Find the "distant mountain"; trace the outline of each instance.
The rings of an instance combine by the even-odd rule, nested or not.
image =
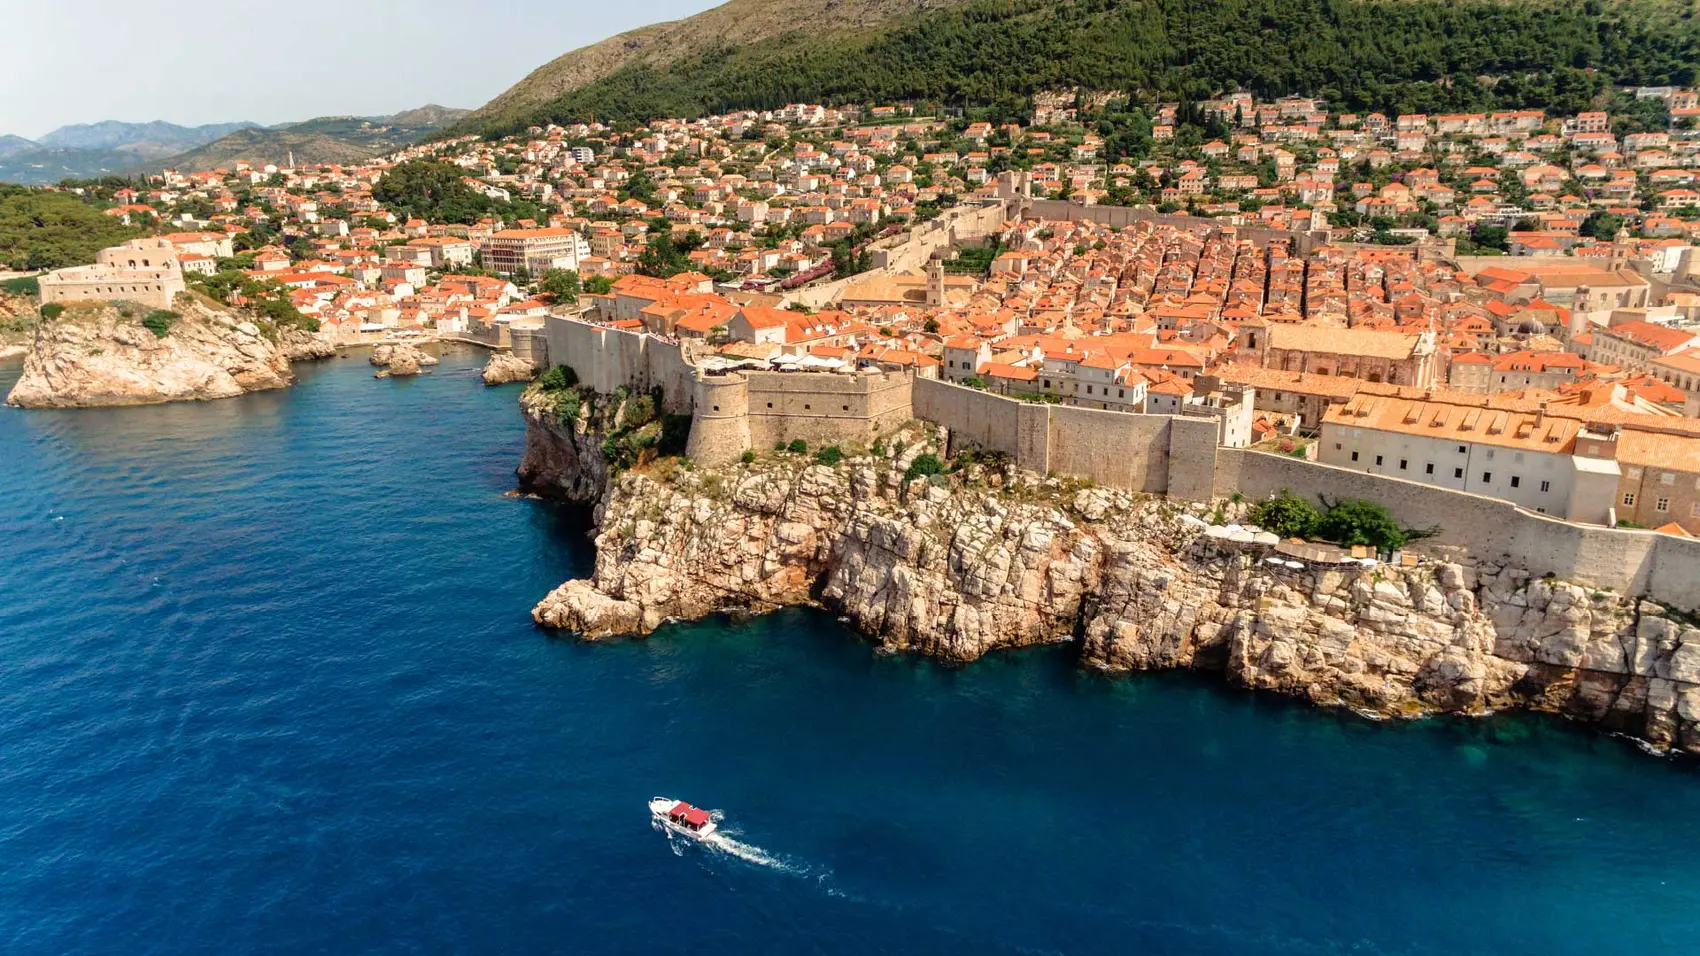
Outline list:
[[[257,164],[285,165],[292,156],[297,165],[359,162],[402,148],[467,115],[469,111],[438,106],[434,104],[384,117],[328,116],[266,129],[242,129],[193,150],[149,163],[148,171],[167,167],[189,172],[226,167],[241,159]]]
[[[64,126],[35,142],[16,136],[0,136],[0,182],[34,185],[53,184],[65,179],[148,173],[169,167],[185,171],[202,171],[229,165],[238,160],[285,165],[292,153],[297,164],[356,163],[398,149],[466,116],[469,111],[430,104],[384,117],[331,116],[267,127],[245,122],[184,127],[165,122],[129,123],[114,121]]]
[[[251,122],[220,123],[188,127],[162,121],[131,123],[116,121],[104,121],[90,124],[74,124],[61,127],[39,139],[39,145],[71,149],[102,150],[134,149],[143,145],[156,149],[165,148],[172,152],[180,152],[213,141],[240,129],[259,126]]]
[[[133,151],[71,149],[42,147],[32,144],[27,148],[12,152],[0,147],[0,182],[27,185],[48,185],[68,178],[75,179],[97,178],[108,175],[125,175],[136,166],[141,157]]]
[[[22,137],[8,134],[0,136],[0,160],[19,153],[40,149],[38,144]]]
[[[215,140],[237,130],[257,126],[252,123],[224,123],[187,127],[161,121],[138,123],[105,121],[96,123],[62,126],[35,142],[15,136],[0,136],[0,182],[36,185],[55,183],[67,178],[87,178],[126,174],[140,166],[172,156]]]

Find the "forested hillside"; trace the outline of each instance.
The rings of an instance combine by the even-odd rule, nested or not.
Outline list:
[[[94,262],[95,252],[142,234],[70,194],[28,189],[0,184],[0,267],[21,270],[49,269]]]
[[[1700,26],[1690,5],[1658,0],[981,0],[970,0],[856,34],[813,37],[805,24],[785,35],[743,46],[727,46],[667,65],[630,65],[524,113],[495,120],[482,131],[505,134],[539,121],[634,120],[776,106],[801,101],[838,103],[919,100],[958,106],[1008,106],[1013,112],[1035,90],[1078,85],[1180,99],[1203,98],[1240,85],[1268,98],[1290,93],[1321,94],[1343,108],[1424,111],[1541,105],[1560,113],[1579,110],[1611,83],[1693,83],[1700,58]]]

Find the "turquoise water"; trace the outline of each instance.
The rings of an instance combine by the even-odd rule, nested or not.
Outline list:
[[[1623,742],[1538,719],[1381,725],[1224,688],[1211,677],[1169,674],[1110,680],[1075,669],[1065,648],[1005,656],[960,669],[878,656],[825,615],[791,611],[737,626],[719,620],[670,628],[648,641],[585,645],[535,631],[527,610],[549,588],[590,565],[581,517],[548,504],[506,497],[523,440],[513,389],[483,389],[470,352],[415,381],[376,381],[359,358],[302,367],[299,388],[219,403],[89,412],[0,412],[0,951],[8,954],[289,952],[1454,954],[1685,953],[1700,950],[1700,779],[1693,764],[1649,758]],[[676,846],[650,828],[644,801],[660,793],[723,809],[733,844]]]

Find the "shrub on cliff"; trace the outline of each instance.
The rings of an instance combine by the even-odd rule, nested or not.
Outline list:
[[[141,324],[158,338],[163,338],[167,336],[172,326],[181,316],[177,313],[169,310],[157,309],[150,312],[142,318]]]
[[[1403,547],[1409,536],[1394,519],[1386,507],[1376,503],[1359,499],[1342,499],[1332,504],[1319,522],[1317,532],[1320,536],[1346,547],[1357,545],[1370,545],[1381,551],[1390,551]]]
[[[1323,515],[1316,507],[1286,488],[1276,497],[1259,503],[1250,510],[1249,518],[1252,523],[1284,538],[1306,538],[1314,535]]]
[[[816,453],[815,459],[817,463],[831,467],[837,465],[844,457],[840,448],[836,444],[822,449]]]
[[[631,399],[626,406],[623,417],[623,426],[629,428],[636,429],[654,420],[656,412],[655,400],[648,395],[640,395]]]
[[[930,453],[925,453],[915,458],[906,471],[904,478],[906,482],[922,476],[930,476],[944,473],[946,469],[944,463],[936,456]]]
[[[577,377],[571,368],[564,365],[553,365],[540,376],[537,381],[539,388],[547,392],[557,392],[572,388],[577,385]]]
[[[787,447],[788,451],[795,454],[802,454],[806,453],[808,449],[807,442],[800,438],[791,441]]]
[[[57,303],[52,303],[41,306],[39,313],[42,319],[49,321],[56,319],[65,312],[65,307]]]

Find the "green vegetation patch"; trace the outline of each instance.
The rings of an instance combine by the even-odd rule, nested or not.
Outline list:
[[[916,101],[996,109],[1002,118],[1023,113],[1033,92],[1071,87],[1126,90],[1157,99],[1200,100],[1238,86],[1268,101],[1293,92],[1326,96],[1338,109],[1410,112],[1476,111],[1505,107],[1544,107],[1558,114],[1580,111],[1613,85],[1694,83],[1700,22],[1664,0],[1219,0],[972,0],[877,27],[858,35],[794,33],[743,46],[729,46],[660,67],[636,63],[523,114],[498,117],[483,132],[514,134],[535,123],[597,120],[619,122],[778,107],[790,102],[869,103]]]
[[[141,319],[141,324],[158,338],[165,338],[169,333],[171,328],[181,317],[179,313],[169,310],[157,309],[151,311]]]
[[[98,251],[142,235],[141,231],[123,225],[118,218],[104,215],[99,209],[71,194],[0,184],[0,266],[19,271],[53,269],[93,262]]]

